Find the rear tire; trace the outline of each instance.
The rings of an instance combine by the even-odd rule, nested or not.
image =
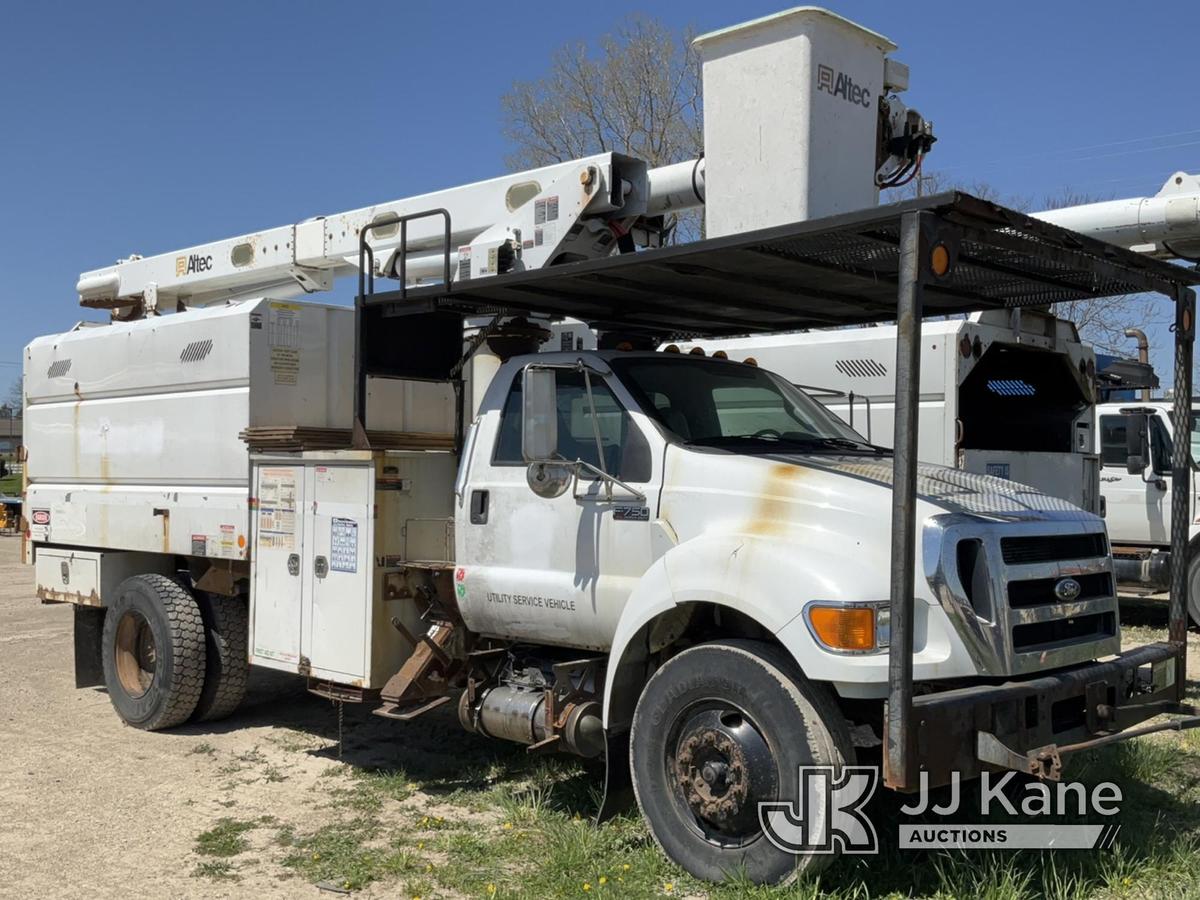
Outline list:
[[[760,829],[758,803],[798,800],[800,766],[842,766],[854,763],[854,751],[845,721],[827,688],[804,680],[788,657],[770,645],[748,640],[732,640],[695,646],[670,659],[651,677],[638,701],[631,730],[631,768],[637,801],[655,839],[666,855],[696,877],[716,882],[740,870],[755,883],[775,884],[825,868],[835,857],[831,854],[796,855],[776,847]]]
[[[192,717],[193,721],[214,721],[225,718],[236,710],[245,695],[249,671],[248,654],[248,611],[246,602],[241,598],[225,596],[197,590],[197,598],[205,628],[206,644],[206,662],[203,688]]]
[[[190,591],[164,575],[150,574],[130,577],[118,587],[116,600],[108,606],[102,636],[102,661],[106,686],[115,711],[128,725],[147,730],[158,730],[186,722],[197,705],[203,686],[206,654],[203,622],[198,604]]]

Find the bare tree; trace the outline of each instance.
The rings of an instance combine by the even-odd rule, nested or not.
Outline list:
[[[11,384],[5,401],[18,415],[23,406],[23,377],[16,377]]]
[[[553,54],[548,74],[538,80],[516,82],[502,98],[503,131],[514,147],[506,162],[514,169],[537,167],[606,151],[620,152],[644,160],[653,168],[696,157],[702,150],[701,91],[698,58],[692,44],[694,34],[690,28],[680,36],[655,18],[637,15],[624,20],[614,31],[601,37],[595,49],[582,42],[566,45]],[[693,237],[697,232],[698,216],[691,216],[685,229]]]
[[[1145,328],[1162,315],[1159,296],[1149,294],[1126,294],[1092,300],[1070,301],[1053,305],[1053,311],[1057,316],[1074,322],[1084,339],[1100,350],[1114,355],[1129,356],[1131,347],[1130,340],[1124,335],[1127,328]],[[1041,209],[1056,209],[1098,202],[1101,198],[1063,188],[1044,199]]]

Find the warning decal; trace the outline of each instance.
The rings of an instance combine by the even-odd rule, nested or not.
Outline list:
[[[334,571],[354,574],[357,569],[358,541],[358,525],[355,520],[335,517],[332,519],[331,532],[330,569]]]
[[[259,472],[258,511],[258,546],[264,549],[295,549],[296,512],[296,473],[290,468],[263,468]]]
[[[300,308],[294,304],[271,303],[270,307],[268,333],[268,342],[270,350],[270,365],[275,384],[290,385],[297,385],[300,368],[300,324],[299,320]]]

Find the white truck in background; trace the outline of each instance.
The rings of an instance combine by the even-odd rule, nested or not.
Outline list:
[[[1101,462],[1101,489],[1106,502],[1106,525],[1112,544],[1115,572],[1122,590],[1151,596],[1168,590],[1171,561],[1170,547],[1171,507],[1168,485],[1171,472],[1171,452],[1175,438],[1170,400],[1133,400],[1100,404],[1097,408],[1097,433]],[[1189,550],[1187,564],[1191,620],[1200,625],[1200,524],[1197,520],[1197,493],[1196,460],[1200,458],[1200,441],[1193,407],[1192,431],[1187,437],[1192,463],[1192,489],[1189,500]]]
[[[1099,461],[1094,449],[1095,359],[1092,349],[1081,342],[1074,324],[1040,312],[1024,309],[1018,313],[992,311],[922,324],[919,456],[923,461],[1026,484],[1095,513],[1100,514]],[[750,358],[805,389],[872,443],[890,447],[894,424],[896,326],[890,325],[680,343],[683,352],[722,353],[736,359]]]
[[[721,335],[745,321],[797,321],[792,279],[824,292],[797,251],[827,253],[826,238],[861,240],[844,223],[916,169],[933,140],[929,125],[894,96],[908,81],[888,39],[825,11],[805,7],[702,37],[707,182],[698,160],[651,171],[639,160],[607,154],[118,264],[80,277],[81,303],[113,310],[113,323],[35,339],[25,351],[25,551],[43,601],[74,604],[77,684],[104,684],[119,717],[147,730],[230,715],[241,696],[250,663],[303,676],[313,691],[404,723],[451,702],[467,731],[607,761],[609,797],[626,772],[654,838],[671,858],[698,877],[781,882],[834,858],[769,840],[762,810],[800,799],[803,766],[840,771],[884,746],[902,765],[884,770],[888,785],[915,790],[918,770],[940,784],[1000,768],[1059,778],[1063,754],[1133,736],[1128,729],[1180,700],[1184,648],[1161,642],[1122,653],[1112,566],[1101,518],[1068,502],[1007,480],[930,464],[901,466],[769,367],[693,355],[627,350],[619,326],[665,338],[685,311]],[[914,251],[872,242],[863,256],[879,269],[835,268],[820,278],[852,285],[843,307],[861,315],[861,292],[896,283],[875,316],[915,301],[925,281],[995,304],[1036,302],[1039,276],[1068,263],[1087,285],[1098,267],[1139,284],[1147,268],[974,198],[951,193],[937,205],[982,230],[962,242],[931,200],[876,215]],[[506,307],[536,315],[602,289],[604,308],[590,319],[618,348],[537,350],[547,332]],[[696,247],[627,252],[662,237],[662,214],[707,200],[711,239]],[[361,279],[397,277],[402,289],[380,298],[361,289],[354,312],[292,301],[356,270]],[[991,295],[977,294],[969,262],[1017,243],[1021,251]],[[647,309],[622,293],[650,278],[683,292],[673,308]],[[465,294],[496,317],[464,342]],[[1154,289],[1188,285],[1155,262]],[[806,809],[806,829],[831,829],[828,811]],[[776,224],[741,247],[737,231]],[[408,282],[434,278],[441,286],[405,293]],[[735,281],[748,253],[755,284]],[[908,705],[883,704],[903,683]]]

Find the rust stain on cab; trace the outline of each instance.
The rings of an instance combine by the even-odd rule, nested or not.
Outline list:
[[[796,483],[806,475],[807,471],[801,466],[785,463],[776,463],[770,467],[759,497],[757,506],[745,530],[752,534],[777,534],[786,528],[791,515]]]

